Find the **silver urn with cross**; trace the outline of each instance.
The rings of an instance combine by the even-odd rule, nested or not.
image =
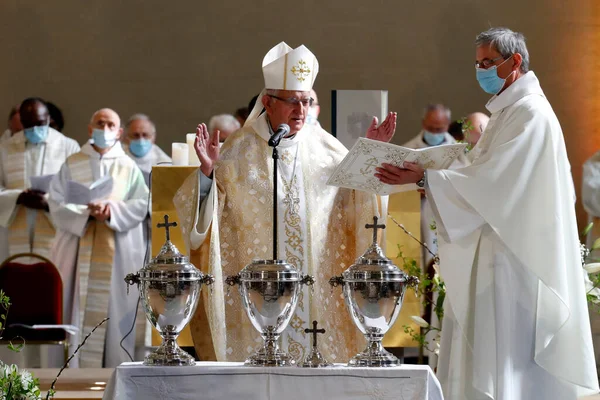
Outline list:
[[[241,296],[243,306],[253,326],[257,329],[264,341],[263,346],[253,355],[246,360],[245,365],[254,366],[295,366],[295,360],[279,348],[279,337],[289,323],[295,311],[300,294],[302,285],[313,285],[314,279],[309,275],[303,275],[292,265],[283,260],[254,260],[236,275],[227,277],[225,282],[231,286],[237,285]]]
[[[163,222],[156,225],[160,228],[165,228],[166,240],[158,255],[155,257],[136,274],[128,274],[125,279],[127,286],[137,284],[142,302],[147,318],[160,334],[163,340],[160,346],[143,360],[145,365],[169,366],[181,366],[194,365],[194,358],[179,347],[177,343],[177,337],[193,316],[199,300],[202,284],[209,285],[215,281],[211,275],[204,274],[189,262],[189,258],[181,254],[174,244],[170,240],[169,228],[177,226],[177,222],[169,222],[166,214]]]
[[[342,286],[345,303],[355,324],[364,335],[368,343],[366,349],[349,360],[348,366],[365,367],[383,367],[400,365],[399,359],[384,349],[382,345],[382,341],[385,334],[394,323],[400,313],[406,289],[410,287],[416,287],[419,282],[418,278],[407,275],[395,265],[386,257],[377,242],[377,229],[385,229],[385,225],[377,225],[377,217],[374,217],[374,223],[365,225],[367,229],[373,229],[373,242],[363,255],[340,276],[332,277],[329,282],[333,287]]]

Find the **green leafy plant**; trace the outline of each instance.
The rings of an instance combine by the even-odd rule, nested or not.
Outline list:
[[[581,234],[580,240],[582,265],[585,271],[584,278],[586,291],[586,295],[589,307],[600,314],[600,265],[599,260],[591,257],[593,251],[600,249],[600,238],[596,239],[589,250],[586,245],[583,243],[585,238],[589,233],[593,227],[593,223],[590,223]]]
[[[461,118],[457,121],[457,122],[461,124],[461,130],[464,136],[463,140],[458,141],[458,143],[467,143],[467,146],[465,150],[467,152],[471,151],[473,147],[469,141],[469,137],[470,133],[474,128],[471,121],[465,117]]]
[[[414,236],[401,224],[393,217],[393,216],[389,215],[387,216],[410,237],[416,241],[432,255],[433,259],[433,268],[435,272],[432,276],[419,265],[416,260],[404,256],[401,245],[397,244],[398,252],[397,258],[402,262],[402,269],[408,274],[419,278],[419,284],[415,291],[421,300],[423,309],[432,306],[432,311],[436,316],[440,325],[436,327],[428,322],[421,316],[411,316],[411,319],[417,324],[419,328],[415,329],[410,325],[403,325],[404,332],[408,334],[419,345],[419,358],[418,362],[422,364],[424,357],[424,349],[437,354],[439,351],[439,340],[441,333],[441,323],[443,319],[444,311],[443,305],[446,294],[445,284],[441,278],[438,271],[439,259],[438,255],[433,253],[429,247]],[[429,343],[428,336],[432,332],[436,332],[435,344]],[[436,231],[435,221],[430,224],[430,230]]]

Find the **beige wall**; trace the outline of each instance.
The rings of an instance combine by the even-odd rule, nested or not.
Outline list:
[[[169,153],[171,141],[185,141],[184,134],[215,113],[231,112],[247,103],[263,87],[260,66],[264,53],[282,39],[294,47],[304,43],[318,56],[322,70],[315,84],[323,107],[321,121],[327,129],[330,125],[330,89],[389,89],[390,109],[399,112],[399,124],[396,142],[401,143],[418,132],[422,107],[429,102],[443,102],[449,105],[457,117],[472,111],[483,110],[488,97],[478,87],[474,77],[474,35],[492,25],[505,25],[526,34],[531,55],[531,67],[537,74],[563,126],[579,192],[581,163],[600,146],[597,136],[598,85],[591,73],[598,68],[598,11],[591,6],[598,0],[514,0],[496,1],[470,0],[316,1],[148,1],[106,0],[93,2],[78,0],[1,0],[0,53],[0,112],[7,113],[12,104],[27,96],[42,96],[63,108],[67,123],[65,133],[81,141],[85,140],[87,121],[94,110],[108,105],[125,117],[135,112],[145,112],[155,119],[159,130],[159,144]]]

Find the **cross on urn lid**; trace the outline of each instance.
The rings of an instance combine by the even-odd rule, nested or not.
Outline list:
[[[370,261],[378,261],[378,263],[391,263],[391,261],[385,257],[385,255],[383,251],[377,242],[377,234],[379,229],[385,229],[386,225],[382,224],[378,224],[379,217],[375,216],[373,218],[373,224],[366,224],[365,227],[367,229],[373,229],[373,233],[372,242],[370,246],[366,251],[357,261],[357,263],[366,263]]]
[[[164,223],[158,223],[156,228],[165,228],[165,234],[166,240],[161,249],[159,253],[152,261],[152,262],[156,263],[160,262],[175,263],[186,261],[187,263],[188,257],[184,256],[171,241],[171,233],[170,228],[178,226],[177,222],[169,222],[169,216],[165,214],[163,218],[164,218]]]

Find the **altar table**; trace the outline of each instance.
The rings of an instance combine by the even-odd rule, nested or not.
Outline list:
[[[328,368],[314,369],[291,367],[244,367],[242,363],[218,362],[197,362],[195,366],[183,367],[148,367],[137,361],[136,363],[124,363],[115,369],[104,393],[104,399],[128,400],[133,399],[164,399],[179,400],[204,399],[227,400],[237,399],[250,400],[318,400],[322,399],[333,400],[371,399],[376,400],[443,400],[439,382],[429,367],[422,365],[406,365],[390,368],[351,368],[341,364]]]

